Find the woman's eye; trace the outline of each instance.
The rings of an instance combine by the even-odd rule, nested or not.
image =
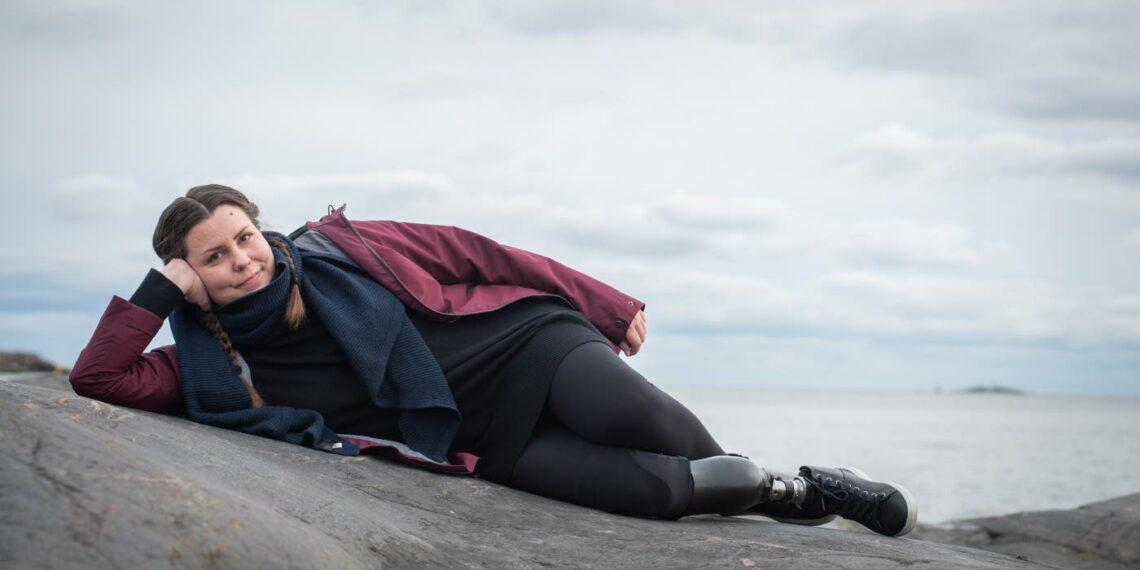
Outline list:
[[[239,239],[240,242],[245,242],[252,238],[252,233],[245,233],[247,234],[242,234]]]
[[[220,259],[222,255],[221,252],[215,252],[208,256],[208,257],[206,261],[207,263],[211,263],[215,262]]]

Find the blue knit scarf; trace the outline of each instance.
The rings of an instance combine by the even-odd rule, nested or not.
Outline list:
[[[408,446],[436,461],[444,461],[461,419],[442,371],[396,297],[349,262],[318,252],[299,252],[287,237],[269,231],[264,235],[282,240],[290,249],[304,301],[314,309],[343,351],[377,407],[401,410],[399,428]],[[218,340],[198,322],[199,308],[184,302],[170,317],[181,373],[182,388],[189,417],[196,422],[268,437],[346,455],[357,455],[359,450],[325,426],[323,417],[316,411],[269,405],[253,409],[251,398]],[[291,283],[291,270],[283,254],[274,248],[275,275],[265,288],[214,310],[237,350],[253,348],[282,332],[285,307]]]

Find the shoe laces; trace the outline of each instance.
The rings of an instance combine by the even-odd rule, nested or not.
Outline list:
[[[863,523],[876,522],[879,504],[888,499],[889,493],[871,492],[851,483],[825,475],[816,475],[812,478],[805,478],[809,485],[819,493],[819,499],[825,512],[831,512],[850,520],[858,521]]]

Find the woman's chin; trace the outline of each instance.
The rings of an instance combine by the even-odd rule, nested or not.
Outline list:
[[[265,288],[267,283],[263,284],[257,284],[256,287],[252,284],[247,286],[232,288],[224,293],[214,296],[210,296],[217,307],[225,306],[244,297],[251,295]]]

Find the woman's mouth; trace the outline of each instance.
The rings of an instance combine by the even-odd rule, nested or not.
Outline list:
[[[256,272],[246,280],[239,284],[237,288],[246,288],[256,283],[262,272],[260,270]]]

